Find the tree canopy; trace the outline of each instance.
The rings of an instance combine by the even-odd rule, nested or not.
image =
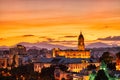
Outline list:
[[[100,58],[100,61],[103,61],[107,64],[112,62],[113,58],[110,54],[109,52],[104,52]]]
[[[120,58],[120,52],[118,52],[117,54],[116,52],[116,56],[119,60]]]
[[[95,80],[109,80],[104,71],[105,70],[99,70],[95,78]]]

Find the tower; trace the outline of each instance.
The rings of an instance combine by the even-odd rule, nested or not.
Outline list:
[[[84,39],[83,34],[82,36],[82,32],[80,32],[80,34],[78,38],[78,50],[85,50]]]

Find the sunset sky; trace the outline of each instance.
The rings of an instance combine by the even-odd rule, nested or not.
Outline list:
[[[76,46],[78,38],[80,31],[82,31],[85,38],[85,43],[87,44],[95,42],[102,42],[110,44],[116,44],[120,45],[120,0],[0,0],[0,46],[6,45],[7,46],[11,46],[16,44],[20,42],[29,42],[33,43],[40,42],[46,42],[54,44],[58,44],[68,46]]]

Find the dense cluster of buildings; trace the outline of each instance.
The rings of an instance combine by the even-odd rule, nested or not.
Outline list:
[[[0,68],[7,68],[9,69],[23,65],[29,64],[32,63],[34,64],[34,71],[40,73],[42,69],[42,68],[49,67],[52,65],[64,65],[68,67],[68,72],[61,71],[59,68],[60,67],[56,67],[54,72],[54,76],[56,80],[62,80],[62,78],[66,78],[64,79],[67,80],[72,77],[73,80],[89,80],[90,76],[88,75],[92,73],[92,71],[86,69],[90,65],[95,65],[96,67],[96,71],[98,71],[100,67],[101,64],[100,63],[98,60],[99,59],[91,58],[91,55],[90,50],[87,50],[85,49],[84,38],[81,32],[78,38],[78,49],[76,50],[62,50],[58,48],[55,48],[52,50],[52,54],[48,53],[50,52],[44,49],[40,51],[39,49],[39,51],[35,49],[29,50],[25,49],[27,48],[21,45],[17,45],[16,47],[12,48],[5,52],[2,52],[5,54],[0,56]],[[116,70],[120,71],[120,59],[117,58],[116,61]],[[46,53],[44,54],[39,54],[39,52]],[[119,74],[118,78],[120,76]],[[115,73],[114,75],[116,75]]]
[[[28,61],[27,51],[25,47],[21,45],[17,45],[16,47],[12,48],[9,49],[8,53],[4,54],[6,55],[1,55],[1,57],[0,62],[1,62],[0,66],[4,68],[8,68],[11,69],[13,67],[17,67],[21,65],[24,65],[29,64]]]
[[[57,65],[62,64],[68,67],[68,71],[70,71],[69,73],[60,71],[60,70],[57,66],[57,70],[55,70],[56,75],[55,76],[56,80],[61,80],[62,76],[63,78],[64,76],[65,80],[69,80],[71,74],[69,74],[75,72],[79,74],[72,74],[73,80],[89,80],[89,78],[90,76],[88,75],[92,73],[92,71],[87,70],[87,66],[91,65],[95,65],[96,67],[96,71],[100,70],[100,67],[101,63],[97,60],[99,59],[95,59],[91,58],[90,51],[85,49],[84,40],[84,38],[81,32],[78,39],[78,50],[62,50],[58,48],[54,48],[53,51],[52,58],[43,58],[33,61],[34,63],[34,70],[38,72],[41,72],[41,69],[44,67],[50,67],[50,65]],[[120,62],[118,58],[115,62],[116,62],[116,70],[120,70],[120,66],[119,68],[120,64],[119,66]],[[66,77],[66,75],[69,75],[69,77]],[[59,77],[58,75],[59,72]]]

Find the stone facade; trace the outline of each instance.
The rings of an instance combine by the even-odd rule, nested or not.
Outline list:
[[[89,50],[85,50],[84,39],[83,35],[82,34],[81,32],[78,39],[78,50],[61,50],[57,48],[53,49],[53,57],[59,57],[57,56],[68,58],[90,58],[90,51]]]

